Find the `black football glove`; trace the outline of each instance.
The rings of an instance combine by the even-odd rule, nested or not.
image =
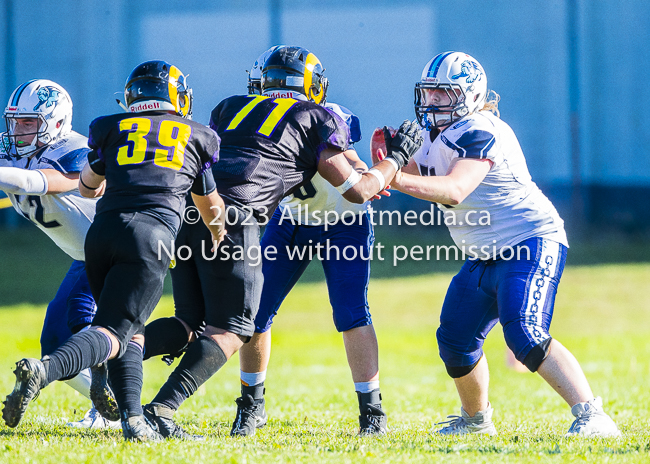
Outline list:
[[[415,123],[405,120],[397,131],[392,137],[389,130],[385,125],[383,129],[387,152],[387,158],[391,158],[396,161],[400,169],[407,164],[411,158],[417,151],[422,146],[423,140],[419,133],[420,125]]]

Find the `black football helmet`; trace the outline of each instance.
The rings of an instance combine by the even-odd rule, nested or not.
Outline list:
[[[191,119],[192,111],[192,90],[187,86],[186,77],[177,67],[161,60],[154,60],[145,62],[137,66],[131,73],[126,81],[124,94],[128,112],[159,111],[172,111],[184,118]]]
[[[316,56],[304,48],[295,46],[281,46],[270,54],[263,65],[262,72],[261,86],[263,94],[281,97],[295,98],[296,94],[301,95],[308,100],[321,105],[325,103],[328,84],[328,80],[323,76],[324,68]]]

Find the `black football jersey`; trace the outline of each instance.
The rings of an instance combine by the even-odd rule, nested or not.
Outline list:
[[[185,196],[190,189],[196,194],[206,195],[215,189],[210,167],[218,160],[220,140],[216,133],[204,125],[172,114],[156,112],[118,114],[97,118],[91,123],[88,144],[92,150],[88,157],[90,166],[95,173],[106,176],[106,192],[97,204],[97,214],[108,211],[134,212],[145,211],[164,220],[172,229],[177,230],[181,223],[182,211],[185,206]]]
[[[251,208],[258,219],[269,218],[283,197],[290,194],[303,183],[311,179],[316,172],[320,153],[328,147],[344,152],[348,147],[349,130],[344,121],[334,113],[315,103],[286,98],[274,98],[258,95],[229,97],[218,104],[211,114],[210,125],[218,134],[221,139],[220,159],[212,168],[218,192],[227,204],[243,205]]]

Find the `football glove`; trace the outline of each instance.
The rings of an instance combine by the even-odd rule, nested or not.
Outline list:
[[[391,158],[396,161],[400,169],[408,164],[409,160],[417,151],[421,147],[423,140],[419,133],[419,124],[405,120],[395,134],[391,135],[390,130],[385,125],[383,129],[387,152],[387,158]]]

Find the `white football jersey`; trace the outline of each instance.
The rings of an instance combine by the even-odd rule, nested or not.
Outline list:
[[[293,193],[282,200],[279,207],[283,213],[285,220],[290,215],[294,222],[306,225],[322,225],[327,221],[330,225],[344,214],[347,218],[351,215],[356,215],[367,210],[369,203],[357,204],[345,200],[339,191],[321,176],[317,173],[309,183],[302,186]],[[357,142],[362,138],[358,118],[346,108],[333,103],[325,103],[325,107],[338,116],[347,124],[350,130],[349,144]]]
[[[86,234],[95,214],[96,199],[89,199],[81,196],[77,188],[71,191],[59,194],[47,194],[42,196],[30,195],[15,195],[7,193],[16,211],[32,222],[52,239],[59,248],[75,260],[84,261],[84,243]],[[71,133],[46,148],[31,159],[25,158],[16,159],[9,156],[5,152],[0,152],[0,166],[8,166],[32,170],[54,169],[65,174],[80,172],[87,161],[87,154],[90,150],[87,144],[87,138],[75,132]]]
[[[512,129],[503,121],[488,111],[481,111],[470,115],[446,129],[432,142],[428,131],[423,131],[424,142],[422,148],[413,156],[422,176],[446,175],[453,158],[491,159],[493,166],[479,186],[459,205],[451,206],[441,205],[452,237],[458,247],[473,247],[477,250],[486,246],[491,250],[515,245],[531,237],[543,237],[568,246],[564,224],[553,205],[532,180],[520,145]]]

